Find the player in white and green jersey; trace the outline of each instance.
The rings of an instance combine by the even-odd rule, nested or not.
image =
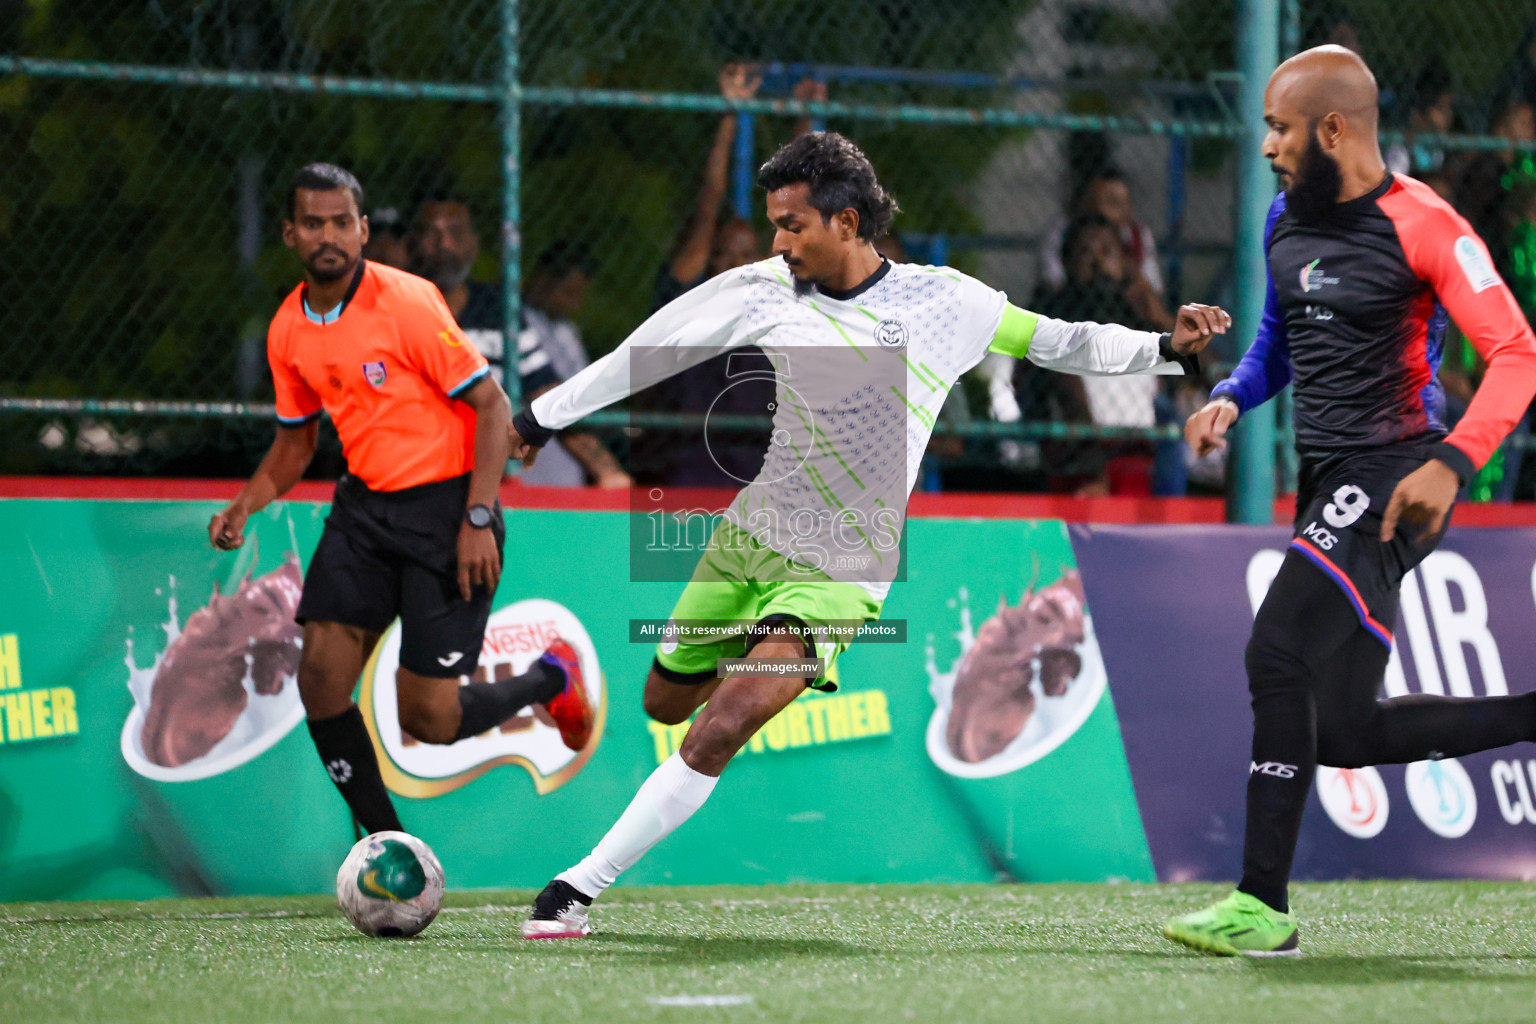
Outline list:
[[[775,234],[774,258],[723,273],[657,311],[614,351],[539,398],[515,417],[510,451],[528,463],[557,430],[710,357],[753,344],[763,351],[777,381],[772,437],[762,469],[727,508],[673,613],[645,686],[644,710],[659,722],[680,723],[703,705],[680,749],[645,781],[633,802],[589,856],[546,886],[522,932],[531,939],[587,935],[587,907],[616,877],[702,805],[725,766],[754,733],[809,686],[831,687],[826,673],[861,623],[875,620],[898,569],[905,508],[940,407],[957,379],[991,351],[1078,374],[1182,373],[1193,369],[1193,356],[1231,323],[1225,312],[1211,306],[1184,305],[1172,336],[1112,325],[1060,322],[1010,305],[1004,294],[952,269],[888,263],[871,244],[889,230],[897,209],[862,152],[841,134],[806,134],[782,148],[759,172]],[[752,660],[734,669],[716,664],[726,658]]]

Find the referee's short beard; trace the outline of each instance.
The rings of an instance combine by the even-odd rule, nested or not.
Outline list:
[[[1286,191],[1286,204],[1288,211],[1302,223],[1316,223],[1325,217],[1337,204],[1342,184],[1342,173],[1337,161],[1324,150],[1318,140],[1315,121],[1309,128],[1309,142],[1303,158]]]
[[[311,280],[318,284],[326,284],[346,277],[356,272],[358,257],[347,258],[347,253],[333,246],[323,245],[308,257],[305,263],[306,270]],[[320,257],[328,255],[339,255],[343,257],[339,266],[323,266],[319,264]]]

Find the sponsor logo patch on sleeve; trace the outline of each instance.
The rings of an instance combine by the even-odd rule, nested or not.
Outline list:
[[[1463,235],[1457,239],[1454,245],[1454,254],[1474,293],[1478,293],[1499,283],[1499,278],[1482,246],[1471,236]]]

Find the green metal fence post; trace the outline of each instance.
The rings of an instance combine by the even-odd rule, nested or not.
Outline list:
[[[1240,7],[1238,63],[1242,76],[1239,107],[1241,123],[1235,242],[1236,328],[1244,351],[1251,344],[1262,317],[1267,281],[1263,243],[1264,223],[1275,191],[1273,174],[1259,149],[1263,128],[1263,94],[1269,76],[1278,61],[1279,0],[1241,0]],[[1233,454],[1235,463],[1228,503],[1229,521],[1264,525],[1272,521],[1275,490],[1275,411],[1272,403],[1249,412],[1240,422]]]
[[[502,237],[502,278],[504,294],[504,336],[503,345],[504,387],[514,410],[520,408],[522,401],[518,352],[518,339],[520,323],[520,265],[522,250],[520,203],[521,171],[520,140],[522,96],[520,78],[518,0],[502,0],[502,61],[501,115],[503,172]]]
[[[1300,51],[1300,12],[1301,0],[1280,0],[1281,4],[1280,53],[1286,58]]]

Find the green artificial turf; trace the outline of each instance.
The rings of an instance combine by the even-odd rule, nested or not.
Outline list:
[[[1536,1021],[1536,891],[1514,883],[1344,883],[1298,886],[1292,904],[1302,923],[1302,958],[1265,961],[1204,957],[1167,943],[1158,932],[1164,918],[1219,898],[1226,890],[1208,885],[798,886],[615,889],[593,911],[596,934],[586,940],[529,942],[516,936],[531,893],[458,893],[429,930],[411,940],[367,939],[353,930],[328,899],[318,897],[0,905],[0,1020],[20,1022],[69,1021],[495,1022],[810,1021],[895,1023],[903,1021],[1219,1022],[1223,1024]],[[666,1005],[666,1000],[724,997],[733,1005]]]

